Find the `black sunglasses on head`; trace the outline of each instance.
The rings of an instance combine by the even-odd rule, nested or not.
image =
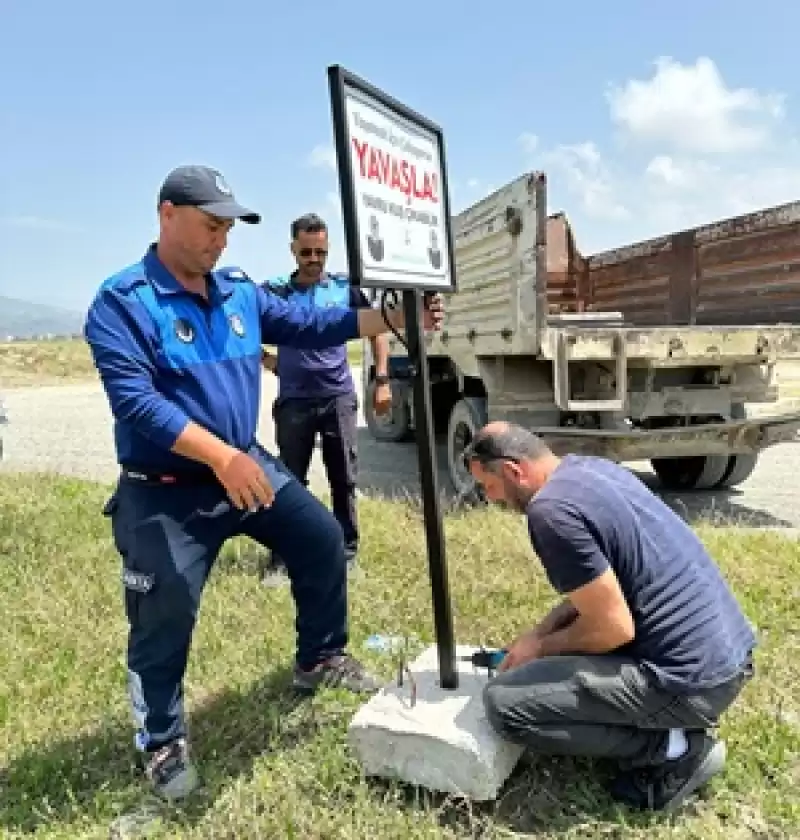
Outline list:
[[[462,453],[462,460],[465,468],[468,472],[470,468],[470,462],[477,461],[482,464],[486,465],[492,462],[502,460],[519,463],[517,458],[510,457],[499,450],[491,438],[480,438],[467,445]]]

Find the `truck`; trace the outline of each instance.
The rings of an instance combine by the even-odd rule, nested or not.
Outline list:
[[[736,487],[753,473],[760,453],[769,446],[796,439],[800,424],[798,404],[780,398],[779,370],[800,355],[800,202],[769,208],[587,256],[581,255],[565,213],[548,214],[546,173],[529,171],[452,217],[456,291],[445,295],[446,314],[442,330],[425,337],[435,434],[445,440],[448,475],[455,493],[468,497],[476,488],[460,457],[477,429],[490,420],[505,420],[526,426],[545,439],[556,454],[575,453],[604,457],[618,462],[649,461],[664,490],[709,491]],[[362,384],[367,427],[375,439],[389,444],[413,438],[415,426],[410,363],[403,342],[390,338],[389,372],[394,397],[391,413],[378,417],[371,410],[375,370],[368,341],[363,344]]]

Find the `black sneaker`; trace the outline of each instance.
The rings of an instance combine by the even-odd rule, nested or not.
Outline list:
[[[610,795],[621,803],[640,810],[670,812],[676,810],[691,794],[705,785],[725,767],[726,749],[724,741],[714,739],[703,732],[686,733],[689,746],[687,753],[679,759],[668,761],[662,765],[622,774],[615,779],[610,788]]]
[[[178,739],[160,748],[150,756],[145,767],[144,773],[153,790],[160,798],[170,801],[185,798],[200,786],[200,781],[198,773],[189,756],[188,744],[185,739]]]
[[[364,669],[363,665],[350,655],[344,654],[330,659],[317,665],[313,670],[307,671],[295,666],[292,688],[296,691],[308,695],[312,695],[320,688],[328,687],[335,688],[343,688],[354,693],[372,693],[380,689],[380,683]]]
[[[109,840],[145,840],[158,828],[164,826],[164,819],[168,816],[165,806],[183,800],[200,787],[201,781],[198,772],[189,757],[188,743],[181,737],[145,757],[144,774],[155,796],[147,797],[132,809],[114,819],[109,828]]]

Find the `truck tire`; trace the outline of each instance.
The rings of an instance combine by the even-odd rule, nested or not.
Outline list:
[[[737,486],[747,480],[753,472],[757,464],[758,456],[749,452],[748,454],[739,454],[732,456],[728,459],[728,466],[726,471],[722,478],[716,487],[720,489],[727,489]]]
[[[374,401],[375,381],[371,378],[365,390],[364,416],[370,433],[379,442],[401,442],[411,438],[410,408],[408,402],[408,389],[405,384],[395,379],[391,380],[392,400],[392,408],[389,414],[384,416],[376,416],[374,410]]]
[[[714,455],[710,456],[690,456],[671,458],[655,458],[650,461],[653,469],[664,488],[671,491],[696,491],[710,490],[718,487],[728,469],[730,460],[729,456]]]
[[[487,402],[484,398],[464,397],[455,403],[450,413],[447,431],[447,464],[450,480],[453,488],[460,498],[466,500],[479,495],[477,486],[462,462],[462,454],[476,433],[487,421]]]
[[[728,489],[739,485],[748,479],[756,467],[758,455],[753,453],[732,455],[729,459],[727,469],[716,488],[723,489]],[[742,403],[737,403],[732,406],[731,415],[733,419],[744,419],[747,415],[746,408]]]

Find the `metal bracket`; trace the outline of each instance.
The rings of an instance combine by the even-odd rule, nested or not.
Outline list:
[[[555,348],[553,363],[554,401],[560,410],[575,412],[610,411],[622,411],[626,408],[627,385],[627,359],[625,334],[620,330],[605,330],[601,332],[595,330],[585,334],[585,338],[611,339],[612,349],[608,358],[615,362],[615,395],[612,399],[590,400],[575,400],[570,397],[571,390],[570,385],[569,366],[571,359],[571,347],[581,340],[581,330],[557,330],[555,337]]]
[[[417,697],[417,686],[415,678],[409,668],[404,654],[401,654],[398,660],[397,686],[401,688],[404,684],[404,675],[408,677],[410,688],[410,706],[415,708]]]

